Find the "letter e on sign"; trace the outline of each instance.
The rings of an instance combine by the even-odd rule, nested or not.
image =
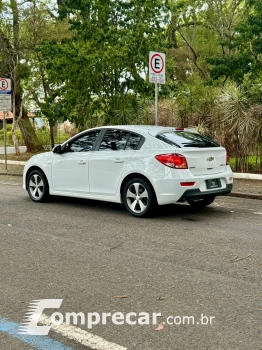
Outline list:
[[[11,81],[10,79],[0,78],[0,92],[2,92],[7,93],[11,91]]]
[[[151,83],[164,84],[165,84],[165,54],[163,53],[154,52],[150,52],[149,57],[149,80]]]

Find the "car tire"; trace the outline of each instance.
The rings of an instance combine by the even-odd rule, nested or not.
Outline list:
[[[187,201],[192,207],[201,209],[213,203],[216,197],[213,196],[202,198],[190,200]]]
[[[29,175],[27,179],[27,189],[30,199],[35,202],[44,202],[48,200],[50,196],[49,193],[49,187],[48,182],[45,175],[42,171],[38,170],[33,170]]]
[[[141,178],[132,179],[125,185],[123,193],[123,200],[126,210],[132,215],[136,217],[147,217],[152,215],[156,203],[155,194],[152,188],[148,182]]]

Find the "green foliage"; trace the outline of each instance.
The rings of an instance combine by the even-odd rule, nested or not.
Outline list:
[[[50,132],[48,128],[44,127],[41,128],[36,130],[36,132],[39,144],[40,145],[46,150],[50,150]]]
[[[262,41],[261,0],[173,0],[169,1],[161,0],[103,0],[66,0],[50,3],[45,0],[20,2],[14,0],[11,4],[17,4],[19,25],[14,25],[13,18],[17,6],[10,7],[10,0],[2,0],[0,4],[0,71],[2,75],[15,74],[18,82],[18,106],[23,93],[24,107],[47,119],[46,127],[36,131],[40,144],[44,147],[58,141],[62,142],[70,136],[67,132],[61,132],[59,141],[55,126],[58,120],[62,122],[69,119],[76,127],[72,133],[94,126],[132,123],[145,124],[154,123],[154,84],[148,83],[148,55],[150,50],[166,52],[166,84],[160,87],[159,120],[162,125],[169,125],[197,127],[200,132],[215,138],[225,145],[233,156],[237,156],[237,170],[245,170],[253,165],[247,161],[248,153],[261,157],[262,134],[261,129],[262,111]],[[57,10],[51,7],[57,3]],[[17,116],[21,108],[17,108]]]
[[[92,1],[74,1],[66,0],[60,12],[61,17],[70,16],[70,22],[72,37],[59,41],[46,41],[42,44],[41,53],[46,63],[45,67],[52,87],[57,86],[61,99],[61,103],[64,113],[79,125],[84,123],[94,116],[101,117],[106,121],[110,118],[118,120],[126,120],[127,110],[135,108],[137,96],[153,96],[153,85],[148,83],[143,77],[148,73],[148,55],[150,50],[164,50],[166,43],[164,25],[167,20],[168,13],[164,3],[158,0],[134,0],[129,2],[123,1],[110,2]]]
[[[246,157],[246,166],[249,172],[254,174],[259,173],[262,165],[261,162],[262,162],[260,157],[258,155],[256,156],[250,156]],[[239,158],[231,158],[229,162],[230,165],[233,171],[240,172],[242,171],[241,166],[241,162]]]
[[[211,72],[211,78],[215,80],[221,77],[225,79],[230,78],[238,83],[243,83],[246,73],[252,79],[256,79],[258,76],[262,68],[262,62],[260,56],[262,52],[262,40],[261,42],[262,28],[261,16],[262,10],[262,4],[260,0],[247,0],[242,6],[245,10],[244,14],[245,16],[235,23],[233,29],[233,34],[226,36],[223,42],[224,51],[220,55],[209,57],[207,61],[212,65]]]
[[[7,124],[7,129],[6,138],[7,146],[13,146],[12,133],[11,128],[13,127],[9,124]],[[19,145],[23,145],[23,140],[22,135],[20,130],[16,130],[16,135]],[[4,145],[4,130],[2,129],[0,129],[0,144],[2,148]]]

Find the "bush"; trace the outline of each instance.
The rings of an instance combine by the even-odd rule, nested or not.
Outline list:
[[[13,146],[12,133],[11,129],[12,127],[11,125],[7,125],[7,131],[6,135],[7,137],[7,146]],[[23,145],[23,140],[22,135],[20,130],[16,130],[16,135],[19,145]],[[0,131],[0,145],[3,146],[4,144],[4,131],[2,128]]]
[[[16,132],[15,132],[18,142],[19,145],[23,144],[23,140],[22,135],[20,130],[16,130]],[[8,131],[7,134],[7,144],[11,146],[13,146],[12,131]]]
[[[43,147],[46,150],[50,150],[51,148],[50,133],[48,128],[42,127],[41,129],[37,129],[36,131],[36,135],[38,140],[39,145]]]
[[[56,144],[61,143],[59,144],[63,143],[68,140],[71,136],[69,133],[63,132],[62,131],[59,133],[59,137],[58,138],[58,133],[55,137],[55,143],[58,143]]]
[[[251,173],[255,173],[259,174],[261,170],[261,161],[260,157],[252,156],[248,156],[246,160],[247,165],[246,168],[247,171],[245,172]],[[239,163],[240,163],[240,158],[230,158],[230,162],[229,163],[233,171],[238,172],[243,172]]]

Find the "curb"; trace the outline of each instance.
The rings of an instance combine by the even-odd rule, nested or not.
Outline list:
[[[17,161],[7,161],[7,164],[10,165],[25,165],[26,163],[27,162]],[[0,164],[5,164],[5,160],[0,160]]]
[[[4,175],[7,176],[12,176],[23,177],[23,175],[21,174],[16,174],[4,173],[0,173],[0,176]]]
[[[238,192],[232,192],[228,195],[231,197],[236,197],[240,198],[251,199],[262,200],[262,195],[258,194],[254,194]]]
[[[234,173],[233,175],[234,179],[239,179],[256,180],[262,180],[262,176],[261,174],[257,174],[243,173]]]

